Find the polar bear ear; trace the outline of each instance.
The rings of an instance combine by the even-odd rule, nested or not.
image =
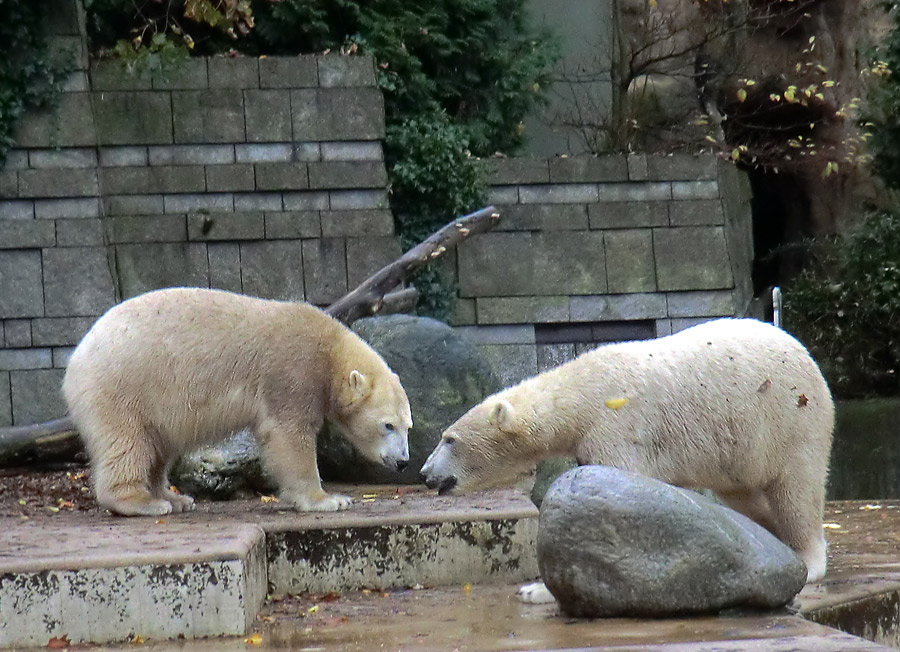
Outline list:
[[[349,376],[349,384],[352,391],[356,400],[365,397],[371,389],[371,382],[368,377],[367,377],[358,370],[352,370]]]
[[[504,400],[499,400],[490,407],[488,418],[489,423],[495,426],[505,432],[511,432],[512,420],[514,413],[514,409],[508,401]]]

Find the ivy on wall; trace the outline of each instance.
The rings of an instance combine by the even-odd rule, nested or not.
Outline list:
[[[59,95],[62,83],[71,69],[71,64],[62,58],[55,60],[49,53],[44,26],[46,22],[46,7],[44,3],[33,0],[0,0],[0,166],[4,161],[9,150],[14,144],[14,133],[16,121],[27,109],[49,105]]]

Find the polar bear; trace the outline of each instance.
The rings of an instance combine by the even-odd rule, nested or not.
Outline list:
[[[264,459],[280,486],[283,499],[304,511],[334,511],[348,508],[351,498],[323,491],[316,463],[316,436],[326,417],[336,422],[365,457],[401,471],[409,462],[408,431],[412,423],[409,403],[399,379],[376,352],[349,329],[312,305],[253,298],[223,291],[195,288],[173,288],[149,292],[116,305],[96,322],[71,355],[62,387],[71,417],[80,432],[90,458],[98,504],[120,515],[156,515],[193,509],[193,500],[168,489],[168,466],[182,453],[221,440],[241,428],[251,428],[260,442]]]
[[[816,363],[798,341],[775,326],[753,319],[714,320],[656,340],[610,344],[586,353],[576,359],[491,396],[450,425],[420,471],[427,485],[444,493],[484,488],[512,481],[545,457],[572,456],[581,464],[602,464],[637,472],[681,487],[712,489],[731,507],[762,524],[797,552],[808,568],[808,582],[819,580],[826,571],[826,546],[822,531],[825,486],[833,431],[834,409],[830,391]],[[525,601],[544,601],[551,596],[539,583],[523,588]]]

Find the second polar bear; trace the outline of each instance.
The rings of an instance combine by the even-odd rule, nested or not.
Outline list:
[[[817,365],[797,339],[769,324],[750,319],[718,319],[660,339],[606,345],[485,399],[448,428],[420,471],[428,486],[444,493],[484,488],[512,482],[544,457],[573,456],[582,464],[602,464],[637,472],[681,487],[712,489],[731,507],[762,524],[797,552],[806,565],[810,582],[825,576],[826,546],[822,531],[825,488],[834,422],[833,398]]]
[[[327,417],[338,423],[362,454],[393,469],[404,469],[409,459],[407,432],[412,425],[409,402],[399,380],[382,358],[350,329],[309,304],[272,301],[201,288],[171,288],[140,295],[111,308],[87,333],[69,360],[62,391],[89,454],[98,504],[121,515],[151,515],[193,509],[193,500],[168,489],[168,466],[182,453],[222,439],[240,429],[251,428],[260,442],[264,459],[278,481],[284,499],[305,511],[336,511],[350,506],[350,497],[326,493],[321,486],[316,459],[316,436]]]

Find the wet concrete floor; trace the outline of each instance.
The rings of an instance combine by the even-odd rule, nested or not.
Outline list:
[[[578,620],[560,615],[554,605],[524,605],[515,600],[515,586],[477,584],[439,588],[417,588],[389,592],[363,591],[335,594],[276,597],[267,603],[251,636],[142,645],[147,652],[234,652],[251,649],[314,652],[356,652],[383,650],[410,652],[485,652],[545,650],[687,652],[729,652],[735,650],[807,650],[811,652],[885,650],[900,647],[900,502],[834,503],[829,506],[825,526],[829,547],[829,571],[823,583],[807,586],[788,610],[762,614],[730,612],[716,616],[658,620],[634,619]],[[101,647],[110,650],[136,649],[131,645]],[[873,640],[853,636],[832,627],[844,628]]]

